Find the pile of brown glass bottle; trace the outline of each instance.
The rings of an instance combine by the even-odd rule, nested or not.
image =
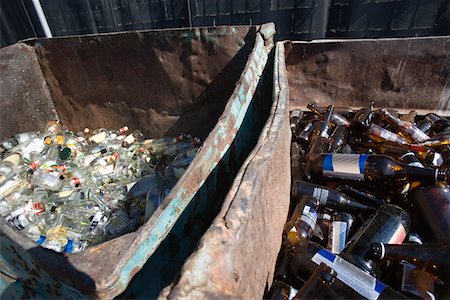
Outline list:
[[[92,131],[86,128],[83,132],[73,133],[56,121],[51,121],[42,132],[28,132],[15,135],[0,143],[0,215],[20,231],[43,247],[60,252],[75,253],[102,242],[135,230],[147,220],[158,207],[193,159],[201,143],[198,139],[185,134],[179,136],[144,140],[142,134],[137,130],[130,132],[126,126],[118,130],[101,129]]]
[[[421,117],[415,116],[414,111],[402,116],[390,109],[373,109],[373,105],[356,111],[345,109],[338,111],[332,106],[322,107],[311,101],[307,106],[310,111],[293,110],[290,117],[293,140],[291,145],[292,181],[290,214],[284,230],[282,248],[278,259],[273,285],[266,297],[278,299],[303,299],[344,298],[391,299],[414,298],[432,299],[449,297],[450,258],[449,251],[450,225],[450,192],[449,188],[450,142],[450,121],[433,113]]]

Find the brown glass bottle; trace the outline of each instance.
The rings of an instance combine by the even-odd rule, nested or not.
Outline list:
[[[423,142],[431,138],[423,132],[412,123],[400,120],[397,116],[394,116],[391,112],[386,109],[379,109],[377,115],[381,120],[388,123],[391,127],[397,131],[397,133],[411,143],[418,142]]]
[[[306,167],[305,172],[308,176],[311,162],[317,158],[321,154],[327,151],[328,147],[328,140],[332,129],[332,125],[330,121],[334,109],[333,105],[328,106],[322,121],[318,122],[310,139],[311,140],[310,145],[308,149],[308,153],[306,156]]]
[[[318,122],[310,138],[310,145],[309,152],[321,153],[325,147],[327,141],[330,136],[332,128],[331,119],[332,114],[335,106],[329,105],[327,109],[322,120]],[[314,144],[317,143],[317,146]]]
[[[273,284],[270,291],[265,295],[264,299],[281,300],[287,300],[291,299],[291,291],[292,287],[280,280],[274,280]]]
[[[377,198],[376,196],[366,191],[344,184],[340,185],[336,188],[336,189],[342,193],[343,193],[354,199],[355,199],[363,203],[370,204],[368,205],[380,206],[386,203],[386,201],[382,199]]]
[[[350,134],[354,136],[361,136],[365,134],[371,122],[373,110],[373,101],[369,107],[365,107],[357,111],[354,116],[348,127],[349,129]]]
[[[299,109],[295,109],[297,110],[293,110],[290,115],[290,125],[292,133],[295,134],[299,126],[299,123],[303,116],[303,111]]]
[[[403,183],[409,181],[418,181],[424,183],[445,182],[450,183],[450,170],[442,168],[441,169],[413,167],[396,161],[390,157],[385,155],[355,154],[323,154],[311,164],[310,173],[313,177],[323,177],[362,181],[374,184],[388,184]]]
[[[293,198],[297,198],[301,195],[306,194],[315,198],[319,200],[319,206],[329,209],[337,211],[360,212],[369,212],[375,209],[374,207],[359,202],[333,189],[323,186],[303,181],[295,181],[292,183],[291,194]]]
[[[310,299],[337,299],[341,298],[336,291],[332,288],[332,284],[335,280],[336,274],[334,270],[333,270],[325,264],[321,263],[297,293],[293,299],[297,300]]]
[[[393,142],[399,144],[409,144],[407,140],[397,134],[390,131],[375,124],[371,124],[368,129],[366,133],[366,136],[372,140],[378,142],[383,142],[388,141]]]
[[[330,226],[328,237],[328,243],[327,248],[333,253],[337,254],[341,253],[345,246],[348,239],[349,233],[352,226],[354,220],[352,215],[344,212],[338,212],[333,215],[332,222]]]
[[[441,117],[436,114],[432,113],[426,115],[424,119],[418,122],[417,123],[417,127],[423,131],[423,132],[428,133],[432,131],[437,133],[442,132],[449,131],[450,129],[450,123],[448,119]]]
[[[383,206],[369,219],[366,222],[353,236],[341,253],[340,256],[373,276],[377,273],[375,271],[376,264],[371,260],[366,258],[367,253],[370,251],[370,243],[379,242],[395,244],[402,243],[408,232],[410,224],[410,220],[408,214],[398,206],[388,204]]]
[[[425,186],[421,186],[414,189],[410,192],[408,196],[411,201],[417,205],[424,217],[424,219],[429,225],[435,237],[442,240],[450,240],[450,188],[442,184],[435,184],[437,185]]]
[[[344,117],[336,112],[333,112],[331,119],[331,120],[334,124],[338,126],[339,125],[349,126],[350,122]],[[307,108],[309,109],[317,115],[323,118],[325,114],[325,110],[320,107],[314,102],[310,102],[307,104]]]
[[[420,145],[428,147],[437,148],[441,148],[439,147],[450,145],[450,132],[443,132],[445,133],[438,134],[423,142],[418,144]]]
[[[296,142],[292,142],[291,145],[291,175],[292,181],[299,180],[303,180],[304,176],[303,165],[302,167],[301,161],[304,156],[304,152],[300,145]]]
[[[295,139],[303,145],[301,146],[305,146],[306,149],[307,145],[309,145],[310,139],[310,138],[316,126],[317,122],[311,121],[310,122],[306,124],[304,128],[302,130],[298,130],[298,132],[295,136]]]
[[[334,130],[329,139],[329,152],[334,153],[341,151],[342,149],[346,144],[348,135],[348,131],[346,127],[347,126],[341,125],[337,126],[336,126],[335,130]]]
[[[339,298],[352,299],[361,298],[360,295],[367,296],[374,296],[378,299],[406,299],[403,295],[350,263],[344,259],[337,255],[333,254],[319,245],[310,241],[305,240],[298,245],[293,254],[290,266],[290,272],[303,279],[307,280],[316,270],[320,263],[324,263],[329,267],[335,270],[337,274],[333,284],[332,288],[339,296]],[[344,276],[347,274],[351,276]]]
[[[424,166],[418,158],[417,155],[420,155],[423,160],[425,160],[431,154],[430,149],[425,152],[420,152],[417,154],[410,150],[395,144],[383,143],[357,142],[351,145],[358,148],[361,147],[366,149],[370,149],[378,154],[385,154],[390,156],[408,165],[413,166],[419,167],[423,168]]]
[[[450,259],[449,261],[450,253],[450,241],[441,241],[439,242],[422,245],[414,243],[408,244],[399,244],[372,243],[366,257],[376,261],[387,259],[398,262],[406,261],[422,269],[435,274],[442,279],[446,281],[450,280]]]
[[[292,240],[296,238],[291,236],[290,237],[289,233],[293,227],[295,227],[296,237],[300,240],[307,239],[311,236],[317,221],[318,213],[317,211],[319,203],[319,200],[315,198],[308,195],[303,195],[295,209],[291,217],[285,226],[285,230],[288,234],[289,239],[290,239],[292,244],[297,243]]]

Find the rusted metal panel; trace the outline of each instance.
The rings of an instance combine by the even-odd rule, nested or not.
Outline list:
[[[98,298],[112,298],[124,291],[132,278],[142,267],[168,235],[193,199],[197,199],[200,192],[202,201],[195,202],[188,219],[192,221],[197,212],[208,214],[206,202],[221,200],[208,197],[215,196],[222,177],[225,183],[232,181],[226,170],[238,169],[250,149],[248,141],[235,141],[236,137],[243,139],[245,135],[237,135],[244,121],[248,122],[248,111],[273,44],[274,25],[269,24],[264,26],[182,30],[152,34],[151,45],[162,51],[161,55],[172,55],[172,64],[179,63],[180,49],[192,48],[192,43],[200,42],[199,57],[213,56],[222,43],[229,42],[224,47],[233,51],[224,50],[224,62],[212,62],[211,80],[215,76],[214,83],[198,81],[195,68],[185,72],[186,78],[174,75],[182,69],[186,70],[184,65],[176,67],[162,61],[157,68],[163,69],[172,87],[166,94],[170,103],[160,103],[159,110],[161,114],[168,110],[188,119],[206,115],[209,111],[222,113],[216,125],[197,119],[194,134],[211,125],[209,133],[194,161],[154,215],[137,231],[104,243],[78,254],[64,255],[39,247],[33,247],[33,242],[11,228],[3,229],[8,224],[0,224],[5,238],[16,241],[20,247],[27,249],[32,260],[61,284],[66,284],[91,297]],[[88,83],[85,78],[78,83],[75,75],[70,74],[70,63],[62,62],[60,66],[54,66],[56,57],[62,58],[63,54],[52,56],[51,52],[58,52],[58,47],[45,45],[52,41],[38,40],[29,42],[36,48],[56,107],[63,121],[76,115],[83,116],[76,107],[85,109],[74,102],[78,96],[85,97],[82,101],[90,101],[95,104],[113,107],[119,100],[107,103],[99,96],[89,100],[89,93],[95,93],[95,88],[88,87],[88,91],[77,91],[67,80],[78,87]],[[163,92],[154,87],[136,100],[127,100],[124,111],[140,106],[145,107],[157,106],[158,102],[145,101],[149,91],[157,97]],[[23,282],[22,265],[16,261],[4,273]],[[100,126],[111,126],[107,117],[110,111],[120,110],[120,102],[117,108],[97,110]],[[111,37],[88,37],[80,43],[99,43]],[[247,124],[244,132],[256,140],[259,131]],[[149,132],[155,134],[171,132],[175,124],[154,131],[151,126]],[[74,53],[72,47],[77,49],[76,42],[69,40],[62,52]],[[94,77],[105,74],[85,65],[80,67],[83,71],[94,72]],[[99,81],[97,89],[106,90],[114,87]],[[74,124],[79,126],[88,120],[81,118],[75,118]],[[101,46],[93,57],[100,60]],[[176,246],[170,249],[178,261]],[[113,74],[120,74],[120,68],[113,67]],[[15,254],[2,254],[5,260]],[[236,81],[224,82],[227,78],[232,79],[237,75]],[[195,247],[196,240],[192,240],[189,247]],[[185,230],[186,236],[184,243],[189,239],[189,233]],[[218,95],[219,99],[208,98],[212,95]],[[136,85],[143,93],[146,88]],[[66,110],[62,109],[63,105],[72,106]],[[232,94],[225,94],[230,86]],[[140,118],[130,118],[133,123]],[[201,205],[203,210],[199,210],[195,205]],[[204,53],[204,48],[213,51]],[[57,39],[56,44],[65,39]],[[206,108],[200,109],[206,102]],[[205,190],[205,183],[210,183]],[[213,67],[219,63],[223,66]],[[34,275],[30,277],[39,281]],[[177,130],[186,129],[180,126]],[[115,97],[109,92],[110,98]],[[227,162],[234,166],[228,167]],[[205,222],[204,227],[210,224]]]
[[[288,121],[287,92],[287,81],[284,73],[278,69],[284,66],[275,65],[273,72],[273,87],[273,100],[271,113],[260,135],[257,145],[244,163],[227,196],[220,212],[209,229],[202,238],[197,250],[184,265],[178,282],[164,290],[159,298],[185,298],[194,299],[223,298],[258,299],[262,298],[265,286],[271,282],[273,275],[273,269],[281,243],[281,235],[286,218],[289,205],[290,174],[289,157],[290,133]],[[276,58],[284,57],[284,53],[277,50],[275,54]]]
[[[212,129],[223,110],[245,65],[246,60],[253,47],[256,27],[240,26],[233,27],[199,28],[188,30],[168,30],[92,35],[76,37],[30,40],[26,42],[34,46],[54,103],[63,124],[75,131],[79,131],[86,127],[96,128],[103,127],[111,128],[120,127],[126,124],[131,128],[141,128],[144,134],[154,137],[188,131],[204,139]],[[201,118],[203,122],[197,122]]]
[[[289,102],[292,107],[305,107],[308,101],[314,100],[320,103],[333,103],[338,106],[346,106],[359,107],[368,105],[371,101],[375,101],[375,107],[392,107],[407,112],[413,108],[419,113],[425,113],[431,110],[444,115],[450,115],[450,37],[430,37],[423,38],[360,40],[343,40],[312,42],[286,42],[286,70],[289,83]]]
[[[10,137],[12,133],[31,131],[37,128],[41,128],[51,119],[58,118],[41,70],[39,66],[38,60],[33,48],[23,44],[16,44],[5,48],[0,51],[0,91],[2,103],[2,108],[0,111],[0,140]]]

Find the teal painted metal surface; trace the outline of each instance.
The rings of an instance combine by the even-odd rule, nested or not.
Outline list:
[[[281,243],[281,235],[287,215],[289,205],[290,177],[290,132],[288,116],[287,89],[286,77],[279,69],[280,57],[284,63],[284,52],[275,51],[275,65],[269,62],[271,76],[267,76],[259,82],[270,89],[260,96],[266,101],[268,117],[259,134],[257,143],[242,165],[224,201],[222,208],[210,227],[203,235],[197,249],[184,264],[177,282],[165,289],[162,294],[163,298],[176,299],[257,299],[263,297],[265,288],[271,284],[275,264]],[[246,126],[242,125],[240,130],[245,130]]]
[[[61,282],[60,278],[54,278],[35,261],[27,250],[33,249],[25,249],[16,241],[11,240],[8,236],[14,229],[10,228],[8,224],[2,219],[0,223],[2,227],[2,232],[0,232],[0,295],[1,299],[47,298],[86,299],[86,297],[74,288],[65,283]]]
[[[269,71],[272,67],[265,65],[266,69],[261,74],[254,93],[245,102],[248,107],[245,111],[241,124],[232,143],[223,154],[221,160],[211,172],[205,182],[184,210],[181,216],[177,221],[166,239],[131,282],[124,293],[117,298],[131,299],[152,299],[157,298],[162,289],[173,282],[173,278],[178,274],[186,258],[190,256],[196,248],[199,240],[222,207],[224,198],[244,161],[255,146],[258,139],[258,134],[262,129],[270,112],[271,102],[271,92]],[[178,249],[177,256],[172,255],[174,247]],[[165,274],[162,276],[155,276],[155,274]]]
[[[111,298],[124,291],[133,277],[147,263],[157,265],[153,268],[144,268],[151,271],[151,277],[162,278],[149,293],[157,293],[166,284],[170,283],[188,255],[194,250],[200,236],[207,228],[219,209],[227,190],[242,162],[253,146],[258,134],[258,129],[263,123],[257,103],[252,101],[272,46],[273,25],[264,25],[263,28],[253,27],[230,27],[223,29],[215,29],[218,35],[232,35],[234,31],[242,32],[243,28],[249,32],[246,37],[253,36],[252,48],[247,47],[246,63],[234,90],[219,120],[206,139],[201,149],[189,168],[149,221],[137,231],[102,244],[75,255],[63,255],[38,247],[3,222],[0,226],[3,238],[8,241],[16,240],[18,248],[27,253],[24,259],[18,258],[17,254],[6,247],[0,254],[0,271],[16,281],[10,284],[12,289],[20,289],[21,281],[28,287],[27,276],[22,263],[32,263],[40,268],[45,276],[28,276],[39,284],[51,283],[63,287],[58,293],[53,291],[42,293],[43,297],[71,297],[74,290],[80,298],[82,293],[90,297],[103,298]],[[197,39],[204,39],[206,35],[196,30],[186,32],[186,37]],[[137,283],[138,290],[146,289],[148,285]],[[0,289],[4,290],[8,281],[2,280]],[[215,39],[213,35],[206,34],[207,38]],[[40,296],[41,291],[33,288]],[[43,68],[47,67],[42,60]]]

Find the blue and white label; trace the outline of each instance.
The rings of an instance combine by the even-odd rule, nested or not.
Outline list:
[[[318,214],[314,209],[309,206],[305,206],[301,216],[300,220],[305,223],[310,227],[313,229],[315,228],[317,221]]]
[[[344,248],[346,244],[347,223],[342,221],[334,221],[332,222],[331,231],[331,251],[334,253],[339,254]]]
[[[337,272],[337,278],[364,297],[370,300],[376,300],[382,291],[386,288],[385,284],[374,277],[366,273],[357,267],[338,256],[325,249],[322,249],[313,256],[311,260],[318,265],[322,262]]]
[[[365,154],[360,155],[358,154],[327,154],[325,157],[322,170],[324,176],[334,178],[338,178],[351,180],[364,181],[364,170],[366,161],[369,155]]]
[[[313,191],[313,197],[319,200],[320,204],[321,205],[325,206],[327,202],[329,194],[329,190],[321,188],[317,188],[315,187]]]

